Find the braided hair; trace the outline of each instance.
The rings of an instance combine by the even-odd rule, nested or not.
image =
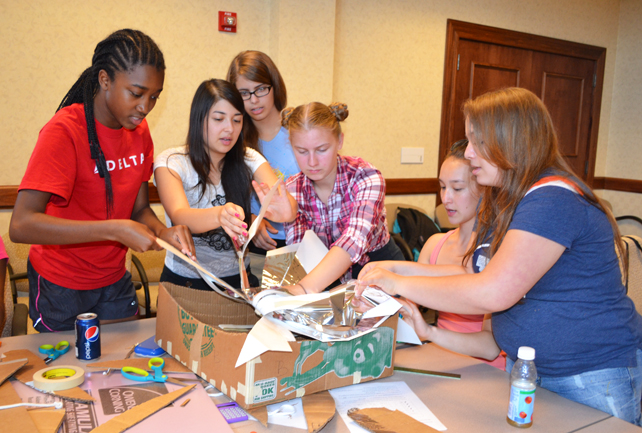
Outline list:
[[[91,152],[91,158],[95,160],[98,173],[105,180],[107,211],[107,219],[110,218],[113,208],[113,193],[110,176],[104,154],[100,146],[96,130],[93,102],[99,88],[98,76],[100,71],[104,70],[112,81],[116,78],[114,73],[131,71],[138,65],[150,65],[161,71],[165,70],[164,57],[156,43],[147,35],[137,30],[123,29],[115,32],[97,44],[92,60],[92,65],[84,71],[65,96],[56,111],[76,103],[83,103],[88,132],[88,139]]]

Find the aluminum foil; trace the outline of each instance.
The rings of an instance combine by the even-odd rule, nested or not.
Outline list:
[[[229,287],[222,294],[245,301],[253,306],[258,315],[270,317],[280,322],[291,331],[323,342],[340,341],[347,341],[372,331],[389,316],[362,318],[365,312],[389,299],[389,295],[374,289],[364,291],[357,308],[355,308],[354,291],[357,281],[352,280],[327,292],[297,296],[291,294],[282,287],[294,285],[304,277],[306,273],[294,252],[279,254],[266,261],[263,273],[261,287],[249,287],[246,271],[243,260],[243,252],[237,248],[242,288],[231,291]],[[214,290],[221,293],[221,289],[217,288],[215,282],[203,276]],[[283,304],[294,305],[284,307]]]
[[[372,331],[388,317],[362,318],[365,312],[378,305],[377,301],[369,300],[367,296],[363,298],[356,308],[354,304],[354,290],[357,282],[353,280],[320,295],[323,299],[303,304],[294,308],[278,308],[278,302],[286,300],[295,302],[295,298],[283,289],[267,289],[254,298],[253,304],[258,313],[269,316],[283,323],[290,331],[325,342],[336,341],[346,341]]]
[[[273,287],[278,287],[294,285],[299,282],[302,278],[306,276],[306,272],[296,256],[296,251],[277,255],[266,258],[262,275],[262,288],[265,289]]]

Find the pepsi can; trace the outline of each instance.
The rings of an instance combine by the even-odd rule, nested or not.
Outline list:
[[[76,357],[80,360],[86,361],[98,359],[101,355],[100,328],[99,320],[96,313],[85,313],[77,316],[75,323],[76,343]]]

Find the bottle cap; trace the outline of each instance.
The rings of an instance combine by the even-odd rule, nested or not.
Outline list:
[[[522,346],[518,349],[518,353],[517,355],[519,359],[526,360],[534,360],[535,356],[535,349],[527,346]]]

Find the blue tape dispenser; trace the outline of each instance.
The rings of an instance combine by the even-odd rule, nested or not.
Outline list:
[[[156,357],[161,356],[166,353],[162,348],[155,343],[155,336],[152,336],[135,347],[134,352],[137,356],[146,357]]]

